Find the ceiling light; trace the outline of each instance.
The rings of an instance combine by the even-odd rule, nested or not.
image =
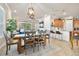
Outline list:
[[[35,18],[35,14],[34,9],[32,6],[32,5],[31,3],[31,7],[28,8],[27,13],[29,17],[29,18],[34,19]]]
[[[63,15],[66,15],[68,13],[64,12],[63,11]]]
[[[14,10],[14,13],[16,13],[16,10]]]

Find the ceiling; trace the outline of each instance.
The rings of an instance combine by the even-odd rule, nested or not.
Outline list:
[[[27,15],[27,10],[31,5],[34,9],[35,13],[35,17],[38,18],[42,17],[46,14],[50,14],[50,15],[58,17],[67,16],[79,16],[79,4],[77,3],[35,3],[31,4],[27,3],[8,3],[8,5],[10,8],[12,12],[13,17],[19,17],[20,19],[24,19],[28,18]],[[16,13],[13,11],[16,10]],[[62,14],[65,12],[65,15]]]

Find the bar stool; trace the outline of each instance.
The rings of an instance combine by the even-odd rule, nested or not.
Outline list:
[[[79,35],[76,33],[74,34],[74,38],[76,41],[76,45],[78,46]]]

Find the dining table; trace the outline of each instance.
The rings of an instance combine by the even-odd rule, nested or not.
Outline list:
[[[17,39],[18,41],[18,43],[17,50],[19,54],[23,53],[25,50],[24,45],[22,45],[22,42],[26,40],[27,36],[26,33],[28,34],[29,33],[33,33],[31,32],[25,32],[24,34],[13,34],[13,39]],[[37,34],[37,33],[31,37],[38,38],[39,40],[40,34]]]
[[[24,45],[22,45],[22,41],[23,43],[26,39],[27,35],[25,34],[32,33],[36,33],[32,35],[34,36],[31,36],[37,39],[39,39],[41,36],[41,34],[33,32],[28,31],[30,32],[26,32],[23,34],[15,34],[13,35],[13,39],[17,39],[18,41],[18,43],[17,50],[19,54],[23,53],[25,50]],[[45,35],[43,36],[44,37],[45,37]],[[45,39],[47,38],[44,38],[44,40]]]

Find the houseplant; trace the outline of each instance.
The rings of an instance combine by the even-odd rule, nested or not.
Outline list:
[[[12,18],[10,20],[9,18],[6,25],[6,29],[8,33],[9,31],[12,38],[12,36],[13,31],[15,31],[17,27],[16,22],[16,20]]]

